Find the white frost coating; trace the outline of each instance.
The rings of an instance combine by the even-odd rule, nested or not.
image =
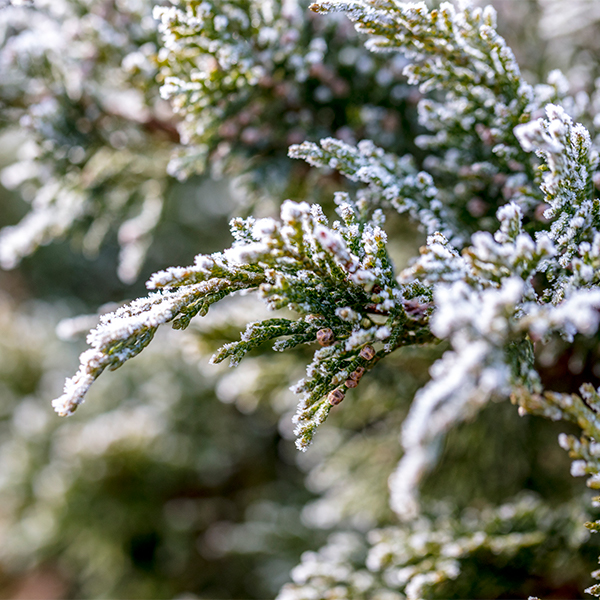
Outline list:
[[[224,258],[229,262],[235,265],[251,264],[257,262],[261,257],[270,253],[270,249],[266,244],[259,242],[240,245],[236,245],[224,251],[223,254]]]
[[[514,202],[511,202],[499,208],[497,212],[497,217],[500,222],[521,221],[523,216],[521,208]]]
[[[51,404],[61,416],[71,415],[82,402],[93,381],[109,366],[118,366],[139,352],[151,339],[157,327],[171,320],[178,314],[182,307],[186,306],[195,295],[211,289],[211,285],[208,281],[167,292],[152,293],[147,297],[136,300],[112,313],[102,315],[98,326],[88,334],[87,341],[91,347],[80,356],[80,367],[76,375],[66,381],[63,395]]]
[[[374,273],[370,270],[362,269],[358,269],[350,275],[349,279],[355,283],[359,285],[368,286],[377,280],[377,273]]]
[[[55,411],[61,416],[67,416],[71,414],[79,404],[83,402],[85,395],[96,378],[88,372],[89,366],[97,365],[101,356],[92,350],[88,350],[87,352],[81,355],[80,359],[82,366],[76,375],[65,382],[64,391],[62,396],[52,401],[52,405]]]
[[[595,334],[600,323],[600,289],[584,289],[575,291],[572,295],[556,306],[550,305],[526,305],[527,314],[523,318],[521,327],[531,333],[535,339],[540,339],[550,333],[555,332],[561,333],[566,339],[571,340],[575,334],[580,333],[587,336]]]
[[[595,234],[596,210],[590,196],[589,182],[598,165],[598,154],[592,147],[589,132],[580,124],[574,122],[562,107],[550,104],[546,108],[547,120],[541,119],[515,128],[515,134],[526,151],[540,150],[549,168],[543,174],[542,190],[550,207],[543,215],[548,219],[555,219],[548,234],[560,255],[559,264],[565,268],[578,253],[577,241],[583,238],[591,239]]]
[[[587,464],[585,460],[574,460],[571,465],[570,472],[573,477],[581,477],[587,474],[586,468]]]
[[[271,218],[263,218],[256,220],[253,229],[253,234],[255,238],[259,240],[265,237],[270,236],[276,232],[277,228],[277,224],[275,220]]]
[[[357,262],[356,258],[351,256],[342,237],[336,232],[322,226],[318,226],[315,230],[315,237],[324,248],[334,255],[337,260],[344,266],[356,266]]]
[[[189,274],[189,269],[185,267],[170,267],[169,269],[157,272],[152,275],[146,286],[149,289],[155,289],[169,285],[181,280]]]
[[[457,245],[462,245],[462,238],[453,226],[454,216],[437,198],[438,192],[429,173],[417,171],[411,157],[399,157],[386,153],[368,140],[363,140],[355,147],[333,138],[323,138],[319,145],[307,142],[289,147],[289,157],[303,159],[313,166],[327,167],[340,170],[349,179],[366,183],[374,193],[372,200],[377,198],[383,206],[390,205],[401,213],[408,212],[422,227],[430,235],[440,231]]]
[[[488,289],[478,292],[461,282],[451,285],[441,285],[437,287],[435,297],[438,308],[431,322],[432,331],[440,338],[448,338],[454,334],[462,336],[468,330],[470,336],[474,338],[481,337],[492,340],[501,341],[508,330],[508,323],[505,317],[513,311],[521,299],[524,287],[523,281],[515,276],[504,281],[500,289]]]
[[[391,330],[386,326],[381,326],[378,330],[376,334],[376,338],[379,340],[384,340],[389,338],[391,334]]]
[[[441,438],[457,422],[477,413],[493,395],[506,395],[510,389],[511,378],[509,368],[504,362],[502,347],[509,331],[513,328],[512,319],[524,289],[523,281],[516,277],[506,279],[498,290],[493,288],[477,291],[461,281],[436,287],[435,299],[437,310],[431,325],[434,333],[440,337],[449,339],[453,348],[431,367],[431,382],[417,393],[402,429],[402,443],[406,453],[389,479],[391,508],[403,519],[413,519],[418,510],[418,491],[420,480],[435,463]]]
[[[345,350],[350,351],[360,347],[371,341],[377,333],[377,327],[373,327],[369,329],[360,329],[352,333],[348,338],[345,343]]]
[[[360,319],[360,315],[353,310],[349,307],[338,307],[335,311],[336,316],[337,316],[343,320],[349,322],[355,322]]]
[[[550,152],[560,153],[563,149],[562,144],[558,141],[547,135],[543,125],[544,120],[540,118],[531,122],[519,125],[515,128],[514,132],[523,149],[528,152],[534,151],[542,148]]]
[[[287,199],[282,205],[280,214],[282,222],[289,223],[293,223],[301,220],[303,216],[310,214],[310,205],[305,202],[297,203]]]

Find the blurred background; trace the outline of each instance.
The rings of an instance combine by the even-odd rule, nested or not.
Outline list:
[[[301,377],[314,347],[276,355],[267,347],[256,351],[235,370],[208,365],[209,355],[225,342],[236,340],[248,321],[260,318],[264,308],[250,296],[233,298],[217,306],[183,332],[164,329],[146,351],[116,372],[103,374],[76,415],[65,420],[54,415],[49,402],[61,393],[64,378],[73,374],[88,331],[101,313],[145,293],[144,281],[157,269],[192,262],[195,254],[214,252],[230,245],[228,221],[232,215],[274,215],[284,198],[322,203],[331,216],[333,190],[354,188],[333,174],[319,173],[285,158],[288,144],[333,135],[349,141],[370,137],[389,151],[418,153],[412,141],[419,132],[415,107],[420,96],[402,80],[402,57],[369,55],[344,19],[294,12],[295,53],[318,55],[303,80],[286,61],[276,65],[281,87],[258,86],[245,100],[246,112],[234,105],[211,134],[176,128],[181,119],[159,95],[160,82],[180,68],[162,48],[151,0],[38,0],[0,3],[0,298],[0,598],[275,598],[304,551],[320,548],[333,531],[364,532],[395,523],[387,502],[387,478],[400,456],[398,431],[414,393],[427,379],[429,365],[445,348],[407,348],[396,353],[329,420],[306,455],[294,450],[291,420],[296,401],[288,387]],[[450,435],[439,467],[426,483],[425,498],[449,500],[457,510],[501,504],[525,489],[557,511],[568,504],[585,513],[590,504],[583,483],[569,476],[569,459],[555,441],[562,427],[531,417],[519,418],[511,404],[494,405]],[[575,91],[592,90],[598,75],[600,3],[590,0],[498,0],[499,32],[509,40],[530,82],[542,81],[551,69],[563,68]],[[546,532],[545,551],[526,550],[518,569],[476,556],[462,588],[446,589],[446,597],[468,597],[470,579],[481,578],[483,559],[491,582],[485,597],[524,597],[533,592],[551,597],[580,597],[599,552],[585,534],[568,536],[569,523]],[[406,265],[424,239],[398,216],[387,221],[397,266]],[[186,179],[170,176],[173,153],[185,167]],[[576,379],[582,370],[575,359],[560,377]],[[182,131],[192,149],[203,146],[202,159],[180,147]]]

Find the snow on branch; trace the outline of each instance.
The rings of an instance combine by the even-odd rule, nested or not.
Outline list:
[[[326,167],[338,170],[352,180],[368,184],[383,206],[388,204],[394,207],[399,213],[408,212],[413,219],[418,222],[429,235],[440,233],[448,238],[455,246],[461,246],[464,242],[457,232],[454,215],[442,205],[431,175],[417,169],[412,158],[408,155],[400,158],[388,153],[377,147],[369,140],[362,140],[356,148],[333,138],[321,139],[319,145],[308,142],[290,147],[289,152],[290,157],[303,159],[313,166]]]
[[[82,355],[80,370],[54,405],[61,414],[71,414],[102,370],[118,367],[142,350],[163,322],[184,329],[195,315],[205,315],[212,303],[237,292],[255,292],[270,309],[293,311],[247,325],[239,340],[221,347],[211,360],[236,365],[250,352],[266,342],[279,352],[305,343],[316,347],[305,375],[292,389],[301,396],[294,420],[298,449],[306,450],[317,428],[379,361],[400,347],[445,341],[448,349],[430,369],[431,380],[417,392],[400,434],[405,454],[389,479],[392,507],[403,520],[419,517],[419,485],[436,464],[444,437],[454,427],[477,414],[489,401],[510,398],[525,412],[576,422],[582,429],[582,438],[563,437],[561,443],[575,459],[573,475],[589,475],[592,488],[598,485],[598,392],[590,383],[568,395],[547,388],[535,354],[557,336],[568,343],[598,335],[600,322],[600,202],[593,184],[599,159],[587,131],[558,105],[566,93],[562,80],[553,72],[547,84],[533,87],[524,82],[511,50],[496,31],[494,9],[444,3],[430,11],[424,3],[404,3],[391,0],[325,0],[311,6],[315,12],[346,12],[373,51],[400,51],[409,59],[404,74],[423,94],[435,91],[435,99],[424,98],[419,105],[420,122],[429,133],[414,140],[425,154],[420,163],[404,153],[401,157],[367,139],[355,144],[320,135],[290,148],[289,155],[366,185],[356,201],[343,191],[334,196],[340,220],[330,223],[319,204],[284,201],[278,219],[232,219],[233,245],[219,254],[198,256],[193,266],[171,268],[153,275],[147,285],[154,292],[106,316],[87,339],[92,348]],[[222,124],[234,124],[238,112],[261,86],[270,93],[277,88],[268,71],[275,68],[301,80],[310,61],[323,61],[327,45],[303,46],[302,52],[285,36],[294,4],[280,3],[271,12],[259,3],[229,1],[156,9],[165,41],[164,58],[187,56],[177,77],[176,60],[162,71],[169,74],[162,91],[186,119],[187,140],[205,158],[216,148]],[[384,210],[407,213],[429,236],[419,255],[397,276],[389,253]],[[417,597],[429,584],[426,568],[406,587],[408,597]],[[450,580],[459,568],[448,556],[437,571]],[[185,175],[192,163],[175,165]],[[299,572],[297,582],[308,580]]]
[[[195,315],[206,315],[211,304],[235,292],[246,290],[255,290],[271,310],[289,308],[297,313],[298,319],[276,318],[249,324],[239,341],[226,345],[213,356],[213,363],[229,359],[232,366],[236,366],[246,353],[266,341],[278,339],[273,348],[280,351],[302,344],[319,344],[305,378],[294,387],[301,398],[295,421],[299,448],[305,449],[311,440],[315,429],[327,415],[380,359],[402,345],[423,342],[432,338],[427,326],[427,313],[408,315],[404,306],[420,289],[414,285],[400,286],[396,281],[386,247],[387,238],[380,226],[383,217],[377,210],[371,219],[362,217],[358,208],[345,194],[337,197],[342,222],[337,221],[330,227],[319,206],[287,201],[282,205],[280,219],[234,219],[231,223],[235,241],[230,249],[209,256],[199,255],[192,266],[170,268],[153,275],[146,285],[155,292],[102,317],[99,326],[87,336],[91,348],[82,354],[79,372],[66,382],[64,395],[54,401],[54,407],[62,415],[71,414],[83,400],[91,384],[106,368],[115,369],[140,352],[150,342],[159,325],[171,322],[174,328],[185,328]]]

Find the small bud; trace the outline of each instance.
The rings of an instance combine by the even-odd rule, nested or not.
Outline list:
[[[365,368],[361,366],[359,366],[350,374],[349,378],[354,380],[358,382],[365,372]]]
[[[354,388],[358,385],[358,381],[350,378],[345,381],[345,386],[348,388]]]
[[[368,361],[372,360],[374,357],[376,353],[373,347],[369,345],[367,345],[361,349],[359,356],[364,359]]]
[[[342,402],[345,396],[343,392],[341,390],[337,389],[331,392],[328,396],[328,400],[331,405],[335,406]]]
[[[333,332],[330,328],[324,328],[317,332],[316,336],[318,343],[322,346],[328,346],[332,345],[335,341],[335,336]]]

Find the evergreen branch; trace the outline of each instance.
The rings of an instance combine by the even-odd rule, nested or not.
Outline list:
[[[302,321],[294,321],[287,319],[276,318],[248,324],[246,330],[242,335],[241,341],[226,344],[213,355],[211,362],[217,364],[230,357],[230,366],[236,366],[248,352],[258,347],[266,341],[285,336],[290,336],[285,340],[280,340],[273,348],[277,350],[283,350],[295,347],[300,344],[314,342],[320,329],[318,324]]]
[[[440,339],[448,339],[453,347],[431,369],[432,380],[418,392],[403,426],[403,443],[405,453],[390,481],[392,506],[402,518],[411,518],[418,512],[417,497],[420,481],[436,462],[440,444],[446,433],[459,422],[477,413],[492,397],[507,397],[513,385],[519,382],[531,388],[539,388],[539,377],[533,367],[533,357],[527,336],[527,311],[536,311],[535,294],[530,280],[544,261],[553,256],[554,250],[551,241],[540,236],[536,244],[522,229],[522,213],[516,205],[510,204],[497,211],[500,227],[494,236],[484,231],[473,236],[473,245],[465,249],[461,257],[439,236],[432,236],[419,261],[402,274],[401,281],[409,281],[418,276],[424,283],[434,284],[434,303],[436,308],[430,323],[431,332]]]
[[[320,145],[308,142],[290,147],[288,156],[306,160],[310,165],[338,170],[351,180],[368,184],[383,206],[390,204],[400,213],[406,212],[421,225],[428,235],[438,232],[445,236],[455,245],[460,247],[464,243],[455,224],[455,219],[437,198],[438,192],[430,175],[417,169],[412,158],[408,155],[401,158],[383,151],[368,140],[361,141],[356,148],[332,138],[327,138],[320,141]]]
[[[268,170],[271,179],[274,163],[283,172],[289,168],[278,158],[291,143],[331,133],[350,120],[361,127],[367,126],[367,119],[358,112],[353,90],[380,90],[375,83],[379,66],[384,67],[384,59],[371,60],[372,69],[349,72],[341,54],[351,48],[366,54],[353,30],[340,28],[332,21],[315,20],[299,2],[272,2],[267,9],[260,0],[223,0],[201,3],[194,0],[186,0],[173,7],[157,7],[154,14],[159,20],[164,45],[159,60],[162,97],[169,99],[176,113],[183,116],[178,128],[185,148],[180,148],[170,164],[169,171],[179,178],[205,171],[209,165],[216,172],[230,171],[239,176],[241,170],[255,194],[264,191],[263,170]],[[337,113],[330,124],[322,119],[323,107],[331,107]],[[391,102],[378,93],[376,103],[382,108]]]
[[[327,417],[332,406],[336,406],[342,401],[349,390],[357,387],[364,373],[374,367],[376,363],[401,346],[430,343],[436,341],[428,326],[428,314],[422,313],[416,318],[409,318],[401,306],[392,314],[383,326],[374,326],[367,329],[355,326],[350,334],[329,346],[316,351],[307,369],[307,378],[301,380],[292,388],[294,392],[301,394],[299,405],[293,420],[296,425],[294,432],[298,438],[296,442],[298,449],[305,451],[311,442],[317,428]],[[376,352],[375,347],[381,346],[384,341],[383,347]]]
[[[572,531],[588,514],[579,501],[571,501],[556,507],[543,502],[535,495],[527,492],[499,505],[480,508],[469,507],[467,511],[459,513],[447,502],[435,503],[418,519],[402,525],[371,530],[365,538],[353,533],[334,533],[319,551],[304,553],[300,565],[291,572],[292,581],[283,587],[276,600],[290,600],[325,597],[332,588],[342,597],[364,600],[381,597],[412,600],[441,597],[466,597],[466,590],[476,589],[469,575],[477,556],[484,556],[487,569],[497,561],[503,566],[520,556],[536,555],[538,568],[550,557],[544,558],[550,543],[562,548],[566,545],[579,546],[585,542],[585,536],[572,540]],[[489,590],[492,583],[483,577],[482,589]],[[511,587],[515,583],[513,570],[509,575]],[[553,563],[546,568],[557,568]]]
[[[470,100],[475,99],[481,87],[489,90],[503,106],[518,100],[523,109],[531,99],[531,88],[524,83],[512,52],[503,39],[496,31],[496,13],[491,5],[483,9],[465,5],[457,10],[450,2],[443,2],[438,9],[429,10],[424,2],[401,2],[385,1],[373,3],[362,0],[336,0],[314,3],[310,8],[316,12],[345,12],[358,31],[368,35],[367,47],[375,51],[401,50],[412,62],[404,69],[411,83],[420,85],[422,91],[438,89],[459,94],[465,93]]]
[[[32,208],[18,224],[3,228],[0,234],[0,266],[10,270],[41,246],[69,237],[88,257],[96,255],[109,232],[117,235],[120,248],[118,276],[128,284],[136,279],[160,217],[168,180],[164,179],[173,132],[168,120],[156,110],[157,89],[152,82],[156,69],[147,53],[158,37],[150,20],[151,8],[144,1],[118,10],[107,9],[101,16],[81,20],[78,2],[67,2],[61,11],[41,6],[29,11],[26,18],[16,9],[3,14],[0,48],[3,76],[0,85],[0,101],[4,118],[0,127],[14,127],[17,122],[26,135],[28,150],[2,172],[3,186],[20,192]],[[94,49],[83,57],[80,52],[81,39]],[[34,45],[25,42],[30,36],[37,41]]]
[[[324,348],[316,351],[307,371],[308,377],[295,387],[302,396],[295,420],[299,448],[305,449],[312,439],[315,429],[326,417],[333,405],[339,404],[346,391],[357,386],[362,376],[383,357],[401,346],[434,341],[428,326],[430,309],[419,310],[419,300],[424,290],[413,284],[402,287],[395,281],[393,267],[386,250],[386,236],[382,229],[383,215],[377,210],[371,217],[346,195],[337,195],[338,211],[344,222],[336,222],[330,227],[319,206],[287,201],[281,207],[281,222],[270,219],[233,219],[231,226],[236,241],[230,249],[209,256],[199,255],[192,266],[170,268],[153,275],[146,285],[155,293],[102,317],[100,325],[87,336],[92,348],[81,356],[81,367],[75,377],[67,381],[64,395],[53,403],[59,414],[71,414],[82,401],[89,387],[105,368],[115,369],[140,352],[151,340],[158,326],[171,321],[174,328],[186,328],[193,316],[206,314],[211,304],[239,290],[255,290],[271,309],[288,308],[299,314],[298,320],[275,318],[249,324],[239,341],[224,345],[213,357],[213,363],[229,358],[233,367],[250,351],[266,341],[280,338],[273,348],[283,350],[302,344],[318,342]]]
[[[103,315],[97,328],[90,332],[86,341],[92,347],[80,356],[80,367],[76,375],[66,381],[63,396],[53,401],[54,408],[62,416],[71,415],[83,401],[86,394],[92,384],[106,368],[114,370],[141,352],[151,341],[158,327],[165,323],[172,322],[175,328],[185,328],[192,317],[199,313],[205,315],[210,305],[222,297],[235,291],[255,287],[263,280],[260,276],[249,276],[243,281],[231,281],[220,279],[214,279],[173,290],[159,291],[122,307],[113,313]]]
[[[550,237],[556,244],[560,257],[558,262],[563,267],[567,267],[575,255],[579,253],[578,245],[583,241],[588,246],[600,223],[600,200],[595,197],[592,177],[598,165],[598,154],[592,147],[589,132],[580,124],[575,124],[562,107],[550,104],[546,108],[547,120],[541,119],[516,127],[515,133],[524,149],[529,152],[536,150],[546,163],[543,173],[543,181],[541,187],[545,201],[550,206],[544,214],[545,218],[554,220],[549,231]]]
[[[534,88],[524,81],[511,50],[495,29],[495,11],[490,5],[484,9],[464,4],[458,9],[444,1],[439,8],[429,10],[424,2],[376,2],[338,0],[318,2],[310,7],[317,12],[345,12],[359,32],[368,34],[367,47],[375,51],[400,51],[411,61],[403,70],[410,83],[418,85],[423,93],[436,90],[442,92],[442,100],[422,99],[419,104],[419,122],[433,134],[419,136],[416,141],[420,147],[438,154],[428,157],[428,170],[448,184],[460,180],[464,194],[448,193],[444,185],[437,197],[463,221],[469,221],[469,215],[464,213],[465,203],[485,189],[492,197],[500,191],[495,205],[489,206],[492,214],[502,203],[502,197],[511,198],[530,209],[540,198],[536,183],[535,164],[520,147],[513,132],[514,127],[525,121],[551,98],[562,99],[565,87],[553,72],[547,85]]]

